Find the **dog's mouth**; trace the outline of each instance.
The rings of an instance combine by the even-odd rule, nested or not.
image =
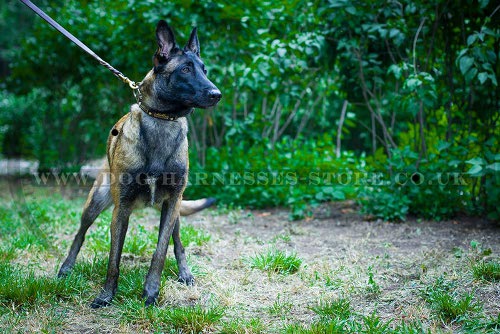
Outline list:
[[[197,108],[201,108],[204,109],[216,106],[217,105],[219,101],[210,101],[212,102],[208,102],[208,103],[197,106]]]
[[[187,106],[195,108],[205,109],[216,106],[220,100],[220,98],[215,100],[198,101],[186,100],[185,102]]]

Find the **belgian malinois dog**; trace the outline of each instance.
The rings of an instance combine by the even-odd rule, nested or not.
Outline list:
[[[184,251],[180,238],[179,216],[191,214],[212,204],[212,200],[182,201],[182,195],[187,183],[188,165],[187,116],[196,108],[208,108],[216,105],[221,97],[221,92],[206,76],[207,72],[200,56],[200,49],[196,27],[192,30],[188,43],[183,49],[178,47],[172,31],[165,21],[160,20],[156,28],[158,48],[153,58],[154,66],[139,85],[138,103],[131,106],[130,112],[119,120],[110,132],[107,144],[107,162],[94,183],[83,210],[80,227],[75,237],[67,257],[60,269],[58,276],[65,276],[72,269],[88,229],[100,213],[110,205],[114,204],[110,233],[111,243],[106,282],[101,292],[91,304],[92,309],[109,305],[117,289],[120,260],[131,212],[139,205],[150,205],[161,209],[158,241],[145,282],[143,293],[146,306],[155,303],[159,293],[160,281],[170,237],[173,238],[175,255],[179,271],[179,280],[189,285],[194,284],[194,279],[187,265]]]

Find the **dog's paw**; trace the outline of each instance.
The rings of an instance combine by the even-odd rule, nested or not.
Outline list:
[[[69,270],[65,271],[62,270],[62,267],[61,270],[58,272],[57,277],[58,278],[66,278],[69,274],[70,271]]]
[[[157,298],[155,297],[150,297],[152,296],[148,297],[147,297],[145,301],[145,305],[146,307],[155,305],[157,300]]]
[[[96,297],[92,303],[91,303],[90,307],[94,309],[95,309],[108,306],[112,303],[111,302],[110,300],[101,299],[100,297]]]
[[[142,299],[145,300],[145,306],[152,306],[156,304],[159,293],[159,292],[155,290],[153,293],[153,291],[147,292],[146,289],[144,289],[142,295]]]
[[[70,273],[72,269],[72,267],[68,266],[62,266],[59,271],[57,275],[57,278],[63,278],[67,277]]]
[[[183,275],[179,275],[178,280],[178,282],[186,284],[188,286],[192,286],[195,284],[195,280],[192,274],[187,274]]]
[[[103,289],[101,293],[97,296],[91,304],[90,307],[94,309],[105,307],[110,305],[114,295],[114,291],[112,292]]]

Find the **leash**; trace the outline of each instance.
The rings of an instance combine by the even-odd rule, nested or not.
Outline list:
[[[123,82],[127,84],[132,89],[138,105],[147,114],[152,117],[170,121],[174,121],[177,120],[178,116],[170,115],[150,107],[143,101],[143,97],[140,88],[140,82],[138,83],[131,80],[100,57],[88,47],[73,35],[44,12],[29,0],[19,0],[23,3],[48,23],[72,42],[82,49],[110,71]]]
[[[131,80],[122,73],[101,58],[94,52],[88,47],[55,21],[49,16],[29,0],[19,0],[32,10],[38,15],[66,37],[72,42],[82,49],[88,54],[98,61],[101,65],[105,67],[110,71],[123,82],[127,84],[130,88],[134,90],[134,94],[139,101],[137,93],[139,89],[139,84]],[[140,91],[139,94],[140,97]]]

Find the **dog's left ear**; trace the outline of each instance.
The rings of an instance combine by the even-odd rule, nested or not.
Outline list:
[[[158,64],[168,59],[168,58],[176,46],[175,38],[172,30],[164,20],[160,20],[157,26],[156,31],[156,36],[158,45],[158,49],[154,57],[154,61],[156,67]]]
[[[197,35],[197,29],[195,26],[192,31],[188,42],[184,49],[186,51],[190,51],[194,53],[199,57],[200,57],[200,46],[199,41]]]

